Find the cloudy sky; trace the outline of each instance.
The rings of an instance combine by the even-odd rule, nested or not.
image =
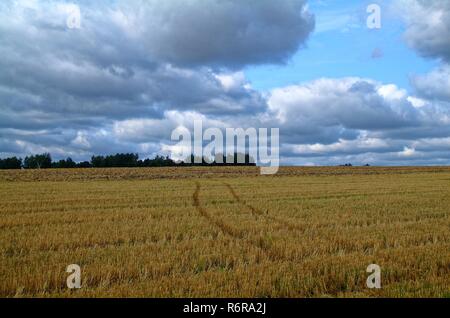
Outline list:
[[[202,119],[206,127],[280,127],[282,165],[332,165],[345,163],[381,165],[427,165],[450,164],[450,0],[341,1],[327,0],[204,0],[91,1],[3,0],[0,4],[0,157],[23,156],[33,153],[49,152],[57,159],[70,156],[76,160],[88,159],[92,154],[106,154],[118,152],[138,152],[142,158],[162,153],[170,147],[171,130],[182,125],[191,128],[195,119]],[[372,3],[381,5],[382,29],[368,29],[366,7]]]

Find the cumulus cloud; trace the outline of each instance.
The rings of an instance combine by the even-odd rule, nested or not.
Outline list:
[[[335,126],[347,129],[366,130],[386,129],[404,127],[414,125],[418,122],[420,115],[407,99],[406,92],[399,89],[394,85],[383,85],[371,80],[355,78],[329,79],[325,78],[301,85],[292,86],[273,90],[268,102],[270,109],[280,121],[287,127],[302,129],[312,129],[316,127],[331,127]]]
[[[113,131],[115,136],[120,140],[135,142],[139,142],[152,141],[156,142],[160,141],[169,140],[173,130],[179,127],[183,127],[193,131],[194,123],[196,120],[201,121],[204,128],[214,127],[224,129],[228,125],[222,120],[214,119],[197,112],[191,112],[169,111],[164,114],[163,118],[159,119],[138,118],[115,122]]]
[[[307,11],[303,0],[286,1],[276,6],[272,1],[257,1],[251,4],[239,1],[175,1],[166,2],[154,1],[139,2],[119,1],[114,5],[107,1],[91,3],[80,1],[75,4],[53,1],[38,0],[34,1],[1,1],[0,6],[0,111],[0,130],[10,132],[2,135],[5,147],[1,148],[1,153],[28,153],[38,149],[31,147],[35,141],[46,149],[44,138],[25,141],[25,134],[12,134],[11,130],[23,132],[45,130],[50,139],[70,149],[101,151],[101,144],[88,139],[105,140],[105,136],[95,132],[106,131],[113,139],[115,123],[138,118],[158,121],[169,111],[196,112],[213,116],[225,116],[263,113],[266,109],[266,101],[260,93],[252,89],[242,72],[230,70],[248,64],[281,63],[303,45],[314,24],[314,19]],[[66,22],[75,7],[81,14],[80,28],[70,28]],[[240,42],[231,40],[240,37]],[[256,28],[263,33],[256,34]]]
[[[439,109],[444,119],[448,118],[448,113],[450,98],[450,2],[443,0],[397,0],[396,3],[406,22],[406,29],[405,36],[407,43],[421,55],[430,58],[439,58],[442,62],[441,66],[424,75],[416,75],[411,78],[411,82],[417,94],[420,98],[411,101],[419,107],[432,103],[428,108]]]
[[[418,51],[422,56],[427,57],[439,58],[450,63],[450,2],[445,0],[396,0],[397,7],[402,12],[407,24],[407,28],[405,37],[409,45]]]
[[[319,80],[273,90],[268,100],[269,110],[280,126],[284,145],[282,152],[286,162],[301,164],[314,162],[320,164],[331,164],[353,162],[358,164],[373,163],[394,164],[417,159],[416,163],[421,164],[427,159],[431,162],[440,158],[446,161],[450,156],[450,149],[441,146],[450,134],[449,123],[450,108],[445,105],[433,102],[409,95],[407,91],[392,84],[383,84],[369,79],[357,78],[344,78],[336,79],[324,78]],[[298,161],[300,157],[308,161]],[[432,147],[429,140],[433,140]]]
[[[80,4],[83,22],[81,29],[70,29],[65,25],[70,6],[48,1],[5,1],[0,6],[0,31],[2,35],[0,69],[0,97],[9,110],[26,112],[30,110],[57,113],[116,118],[128,117],[130,113],[138,113],[142,116],[156,116],[169,109],[199,110],[206,113],[253,112],[263,111],[265,106],[261,97],[248,86],[243,77],[231,84],[224,71],[210,70],[212,64],[220,68],[262,63],[277,63],[293,54],[312,30],[313,18],[305,9],[304,1],[286,1],[276,7],[272,1],[257,1],[251,6],[248,2],[229,1],[209,1],[207,5],[200,1],[178,2],[147,1],[143,3],[120,2],[115,6],[104,4]],[[229,43],[240,36],[243,43]],[[199,64],[194,68],[187,67],[190,62]],[[200,56],[190,56],[189,49]],[[264,32],[256,36],[255,28]],[[184,56],[188,61],[180,61]]]
[[[371,152],[384,152],[391,150],[393,146],[386,140],[375,138],[371,138],[364,134],[361,134],[357,139],[351,140],[340,139],[337,142],[329,144],[322,144],[318,143],[314,144],[288,145],[291,150],[292,154],[300,156],[316,157],[321,156],[329,156],[330,154],[339,155],[357,154]]]
[[[450,65],[443,65],[443,66],[430,72],[430,73],[420,76],[415,76],[412,78],[412,82],[415,88],[420,95],[428,99],[435,100],[445,101],[450,102]]]
[[[303,44],[313,30],[315,24],[314,17],[307,9],[305,0],[274,1],[270,0],[211,0],[207,1],[199,0],[177,0],[167,1],[152,0],[148,1],[133,1],[129,4],[124,4],[125,12],[123,19],[127,20],[126,27],[131,26],[134,30],[138,30],[150,54],[157,59],[180,65],[197,66],[195,65],[237,68],[252,64],[283,63]]]

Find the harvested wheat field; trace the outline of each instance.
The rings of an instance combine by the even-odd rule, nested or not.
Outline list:
[[[282,168],[276,176],[258,176],[258,168],[181,168],[0,171],[0,297],[325,297],[450,297],[450,168]],[[82,284],[80,289],[67,289],[68,264],[80,264]],[[369,289],[366,285],[369,264],[378,264],[381,268],[381,289]]]

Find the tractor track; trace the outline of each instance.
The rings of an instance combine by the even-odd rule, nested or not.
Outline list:
[[[247,208],[254,215],[259,216],[271,221],[279,224],[291,231],[300,231],[304,233],[305,229],[304,227],[300,225],[296,225],[279,218],[269,215],[267,211],[267,214],[260,210],[249,204],[239,196],[230,184],[224,183],[224,184],[232,195],[236,202],[237,202]]]
[[[226,223],[211,216],[211,214],[201,205],[200,198],[200,193],[201,187],[199,182],[196,182],[196,189],[193,195],[193,203],[198,212],[212,225],[219,228],[224,234],[228,235],[234,239],[243,241],[252,246],[257,248],[263,252],[271,261],[275,261],[286,260],[290,261],[290,259],[285,257],[285,255],[266,242],[261,236],[257,239],[253,239],[249,238],[246,234],[248,232],[237,229]]]
[[[199,183],[197,181],[196,185],[196,189],[193,196],[194,205],[196,208],[204,218],[208,220],[208,222],[217,227],[224,233],[237,239],[242,239],[246,236],[244,232],[234,228],[222,221],[214,218],[206,211],[206,209],[201,206],[199,196],[201,187]]]

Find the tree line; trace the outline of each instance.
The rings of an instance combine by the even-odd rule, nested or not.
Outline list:
[[[0,159],[0,169],[48,169],[52,168],[57,169],[62,168],[66,169],[79,168],[101,168],[124,167],[163,167],[186,166],[256,166],[253,159],[247,154],[241,154],[235,153],[234,155],[224,156],[220,155],[216,156],[216,160],[212,161],[202,158],[197,158],[193,155],[185,160],[180,162],[176,162],[167,156],[166,157],[158,155],[152,159],[148,159],[140,160],[138,154],[130,153],[120,153],[112,155],[102,156],[92,156],[90,161],[75,162],[71,157],[57,161],[53,161],[52,156],[48,153],[41,154],[28,156],[24,159],[15,157]],[[217,160],[222,156],[221,160]]]

